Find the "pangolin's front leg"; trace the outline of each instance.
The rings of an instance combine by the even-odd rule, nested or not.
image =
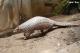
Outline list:
[[[34,32],[24,32],[24,37],[25,35],[24,40],[25,40],[29,39],[31,34]]]

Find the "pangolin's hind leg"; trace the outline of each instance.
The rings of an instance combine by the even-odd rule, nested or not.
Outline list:
[[[40,30],[41,34],[45,34],[53,28],[53,24],[52,26],[50,26],[46,29],[44,29]]]

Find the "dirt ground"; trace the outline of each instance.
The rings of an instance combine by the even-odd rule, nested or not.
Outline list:
[[[47,33],[46,35],[41,37],[33,38],[27,40],[23,40],[23,36],[24,38],[23,33],[13,35],[8,37],[2,38],[0,38],[0,53],[80,53],[80,27],[71,27],[69,28],[62,28],[56,29],[52,31]],[[60,17],[60,21],[66,20],[69,18],[66,19],[62,18],[62,20]],[[56,18],[55,20],[57,20]]]

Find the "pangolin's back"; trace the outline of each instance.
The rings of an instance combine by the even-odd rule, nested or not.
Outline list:
[[[37,17],[34,17],[31,19],[25,22],[20,25],[19,24],[19,29],[30,30],[37,30],[46,29],[50,27],[51,24],[52,26],[52,22],[50,21],[53,21],[49,19],[44,17],[39,16],[35,16]]]

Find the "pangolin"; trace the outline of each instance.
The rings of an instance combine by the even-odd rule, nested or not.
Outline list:
[[[80,24],[76,24],[68,22],[61,22],[55,21],[51,19],[45,17],[39,16],[35,16],[37,17],[34,17],[23,23],[16,27],[13,32],[24,32],[24,34],[25,38],[23,39],[27,39],[35,30],[41,30],[41,32],[46,29],[48,29],[53,26],[53,27],[58,26],[76,26]]]

